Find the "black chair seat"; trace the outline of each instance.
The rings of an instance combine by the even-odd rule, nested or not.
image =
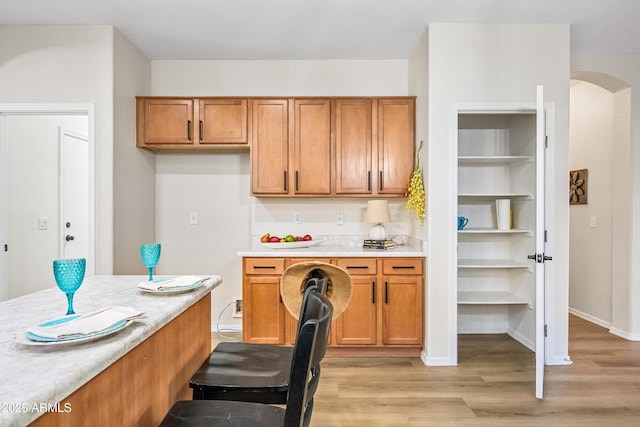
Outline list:
[[[256,426],[279,427],[309,427],[313,408],[313,399],[318,387],[320,375],[320,363],[326,353],[333,308],[329,300],[317,290],[326,288],[326,278],[318,285],[319,279],[309,279],[310,284],[305,292],[304,322],[299,328],[292,354],[288,389],[285,409],[260,403],[225,400],[202,400],[180,401],[173,405],[160,425],[161,427],[194,426],[241,426],[245,427]]]
[[[288,389],[293,348],[272,345],[231,342],[222,342],[217,345],[215,349],[190,380],[190,386],[193,390],[193,399],[234,400],[278,404],[286,403]]]
[[[278,407],[267,405],[244,402],[199,400],[197,401],[180,401],[175,404],[159,426],[162,427],[182,427],[186,426],[195,427],[228,426],[257,427],[266,427],[283,426],[284,421],[285,409]]]

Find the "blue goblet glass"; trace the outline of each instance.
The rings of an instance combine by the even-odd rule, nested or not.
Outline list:
[[[158,243],[153,243],[149,244],[140,244],[140,252],[143,263],[148,268],[149,272],[149,281],[153,281],[153,268],[155,267],[159,260],[161,249],[161,245]]]
[[[53,261],[53,271],[57,286],[67,295],[68,305],[67,315],[75,313],[73,309],[73,298],[75,293],[79,288],[83,281],[86,267],[86,259],[82,258],[77,259],[59,259]]]

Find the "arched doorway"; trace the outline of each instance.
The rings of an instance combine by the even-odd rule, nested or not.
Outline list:
[[[631,236],[629,232],[631,223],[630,91],[629,85],[619,79],[605,74],[592,72],[576,72],[571,75],[570,152],[569,159],[570,171],[587,169],[585,188],[587,197],[586,204],[571,204],[570,210],[569,312],[607,328],[616,334],[616,324],[624,324],[629,314],[629,308],[624,302],[629,300],[625,296],[629,289],[630,271]]]

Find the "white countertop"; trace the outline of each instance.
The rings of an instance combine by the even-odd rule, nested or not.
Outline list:
[[[249,257],[426,257],[426,242],[404,236],[393,239],[403,243],[392,249],[363,249],[364,236],[318,236],[313,238],[320,243],[312,247],[281,249],[273,245],[273,248],[260,244],[258,236],[253,236],[251,246],[244,250],[238,252],[238,256]]]
[[[61,401],[191,306],[222,283],[221,276],[214,276],[202,286],[190,292],[167,295],[157,295],[138,291],[135,286],[139,282],[147,280],[147,276],[95,276],[86,278],[74,298],[74,310],[79,314],[90,312],[102,308],[121,305],[133,307],[144,312],[145,316],[117,333],[92,342],[60,346],[28,346],[17,342],[15,335],[26,328],[66,315],[66,296],[56,287],[51,288],[0,303],[0,425],[4,427],[11,426],[24,426],[44,413],[34,409],[44,405],[54,405]]]

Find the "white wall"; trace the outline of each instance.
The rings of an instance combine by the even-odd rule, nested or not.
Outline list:
[[[113,195],[114,222],[113,227],[113,274],[142,274],[147,272],[140,258],[139,244],[155,241],[155,157],[153,153],[136,147],[136,95],[149,95],[151,88],[151,62],[117,30],[114,33],[114,102]]]
[[[431,24],[429,28],[429,103],[428,107],[429,137],[428,163],[430,180],[428,186],[428,307],[428,362],[435,364],[456,364],[457,345],[456,314],[456,241],[454,219],[456,212],[456,198],[454,192],[455,160],[452,144],[452,104],[464,102],[535,102],[536,86],[543,83],[545,90],[545,100],[555,104],[555,146],[551,148],[553,159],[549,166],[553,178],[550,184],[555,195],[553,200],[547,200],[547,208],[552,214],[547,220],[550,239],[546,248],[555,260],[547,265],[547,273],[552,282],[547,303],[547,321],[550,325],[550,334],[547,340],[547,363],[559,363],[567,357],[568,326],[567,322],[568,268],[568,214],[567,191],[569,98],[569,25],[451,24]]]
[[[0,87],[3,103],[95,103],[97,178],[96,183],[96,273],[101,274],[110,274],[112,269],[113,203],[112,167],[113,163],[113,28],[109,26],[38,26],[0,25]]]
[[[634,220],[640,211],[640,194],[637,190],[640,186],[640,98],[634,88],[640,87],[640,54],[572,54],[571,59],[571,73],[594,73],[612,77],[624,83],[616,85],[614,101],[616,105],[615,130],[624,129],[614,137],[615,144],[612,162],[617,166],[613,170],[615,185],[613,195],[613,214],[614,220],[612,225],[613,245],[613,260],[611,332],[629,339],[640,340],[640,228]],[[619,90],[627,86],[632,90]]]
[[[219,273],[225,280],[212,302],[212,317],[214,321],[226,305],[242,295],[241,276],[241,259],[236,255],[238,251],[249,247],[253,235],[291,230],[292,234],[301,229],[310,234],[360,234],[363,228],[361,217],[353,214],[366,204],[365,200],[325,199],[321,202],[308,199],[257,199],[250,197],[250,166],[248,153],[224,153],[220,154],[161,154],[156,156],[156,194],[157,240],[164,245],[158,271],[162,274],[175,274],[186,272]],[[383,61],[152,61],[152,96],[407,96],[407,60]],[[239,325],[240,320],[232,318],[230,309],[223,314],[220,322],[223,327]],[[336,211],[345,211],[345,226],[335,226]],[[200,222],[197,226],[189,225],[190,211],[198,211]],[[293,226],[293,211],[302,212],[303,224]],[[399,225],[406,235],[409,228]]]
[[[612,180],[612,154],[613,148],[615,107],[613,93],[588,82],[579,82],[571,85],[571,111],[570,170],[581,169],[588,169],[588,204],[570,205],[570,282],[569,305],[572,312],[606,327],[610,326],[611,318],[612,275],[612,197],[614,184]],[[590,223],[592,216],[596,221],[596,227],[591,227]]]
[[[10,159],[8,174],[9,188],[8,243],[10,249],[8,253],[8,298],[13,298],[55,286],[52,268],[52,260],[60,257],[59,250],[59,133],[61,127],[86,135],[88,123],[86,116],[38,115],[9,115],[6,120],[8,140],[8,155]],[[48,217],[48,228],[44,230],[39,229],[38,217]],[[63,308],[66,298],[60,293],[60,303]]]
[[[410,56],[408,73],[409,79],[409,94],[416,96],[416,153],[418,149],[420,141],[424,142],[422,148],[419,154],[420,158],[420,166],[424,184],[426,189],[428,184],[429,172],[427,155],[429,151],[428,128],[428,95],[429,75],[428,38],[428,30],[426,29],[417,42]],[[414,235],[423,240],[427,240],[427,228],[424,222],[420,223],[414,222]],[[429,200],[429,196],[427,193],[426,204],[425,210],[428,210]]]

